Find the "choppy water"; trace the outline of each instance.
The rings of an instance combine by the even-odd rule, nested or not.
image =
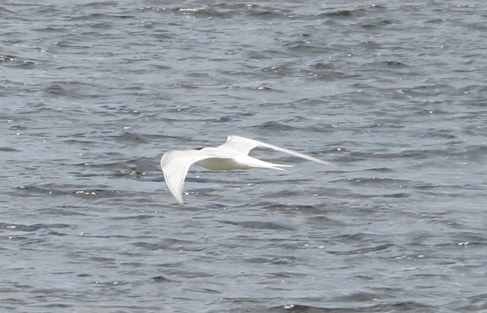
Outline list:
[[[389,1],[343,3],[339,1],[290,2],[266,1],[259,3],[207,1],[52,1],[48,4],[7,0],[0,3],[0,118],[1,193],[0,208],[0,312],[481,312],[487,309],[486,275],[487,269],[486,156],[487,150],[486,7],[483,1]],[[322,167],[277,153],[255,151],[256,157],[296,165],[287,171],[211,172],[195,167],[188,174],[184,207],[176,204],[165,187],[158,163],[163,151],[220,145],[229,134],[243,135],[335,162],[338,168]]]

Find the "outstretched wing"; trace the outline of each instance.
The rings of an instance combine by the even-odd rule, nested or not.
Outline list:
[[[260,142],[250,139],[238,136],[228,136],[226,142],[218,147],[218,148],[227,150],[231,150],[240,154],[248,155],[249,152],[254,148],[260,145]]]
[[[246,155],[254,148],[258,147],[267,148],[282,152],[311,161],[329,166],[335,167],[334,164],[308,155],[297,152],[259,141],[238,136],[228,136],[227,142],[220,146],[219,148],[223,148],[235,150],[241,153]]]
[[[170,151],[165,153],[161,159],[161,167],[167,187],[175,199],[181,204],[183,204],[182,192],[183,192],[184,183],[189,167],[196,162],[213,157],[206,152],[195,150],[177,150],[175,151]]]

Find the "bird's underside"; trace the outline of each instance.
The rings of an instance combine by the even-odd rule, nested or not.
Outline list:
[[[163,172],[164,178],[169,190],[176,200],[181,204],[183,203],[182,195],[185,178],[189,168],[192,164],[196,164],[205,168],[216,171],[225,171],[239,169],[241,170],[246,169],[259,168],[281,170],[292,165],[277,164],[263,161],[247,155],[253,148],[258,147],[267,148],[286,153],[324,165],[333,166],[331,163],[297,152],[243,137],[235,136],[229,136],[226,142],[218,147],[214,147],[204,148],[200,150],[176,150],[165,153],[161,159],[161,167]]]

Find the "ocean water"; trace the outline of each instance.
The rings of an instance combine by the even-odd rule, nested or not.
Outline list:
[[[264,1],[257,3],[209,1],[52,1],[45,3],[4,0],[0,5],[0,128],[0,267],[0,311],[5,312],[403,312],[482,312],[487,310],[485,283],[487,268],[486,155],[487,151],[486,6],[482,1],[325,1]],[[255,149],[251,154],[267,161],[295,165],[284,171],[264,170],[213,172],[194,166],[189,171],[185,187],[185,205],[177,205],[164,184],[158,161],[165,151],[221,145],[229,134],[244,136],[305,153],[337,164],[333,169],[276,152]]]

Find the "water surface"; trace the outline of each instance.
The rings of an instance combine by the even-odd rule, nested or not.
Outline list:
[[[267,1],[260,3],[205,1],[146,1],[52,1],[48,4],[7,1],[0,4],[1,27],[0,72],[1,161],[0,242],[2,275],[0,302],[1,311],[28,312],[479,312],[487,309],[485,286],[486,260],[486,113],[485,6],[483,2],[437,1],[389,1],[344,3],[340,1],[289,2]],[[296,166],[285,171],[259,171],[211,172],[194,166],[188,174],[184,207],[177,204],[165,187],[158,163],[164,151],[220,145],[230,133],[257,139],[334,162],[338,168],[328,168],[274,152],[254,151],[253,156]]]

